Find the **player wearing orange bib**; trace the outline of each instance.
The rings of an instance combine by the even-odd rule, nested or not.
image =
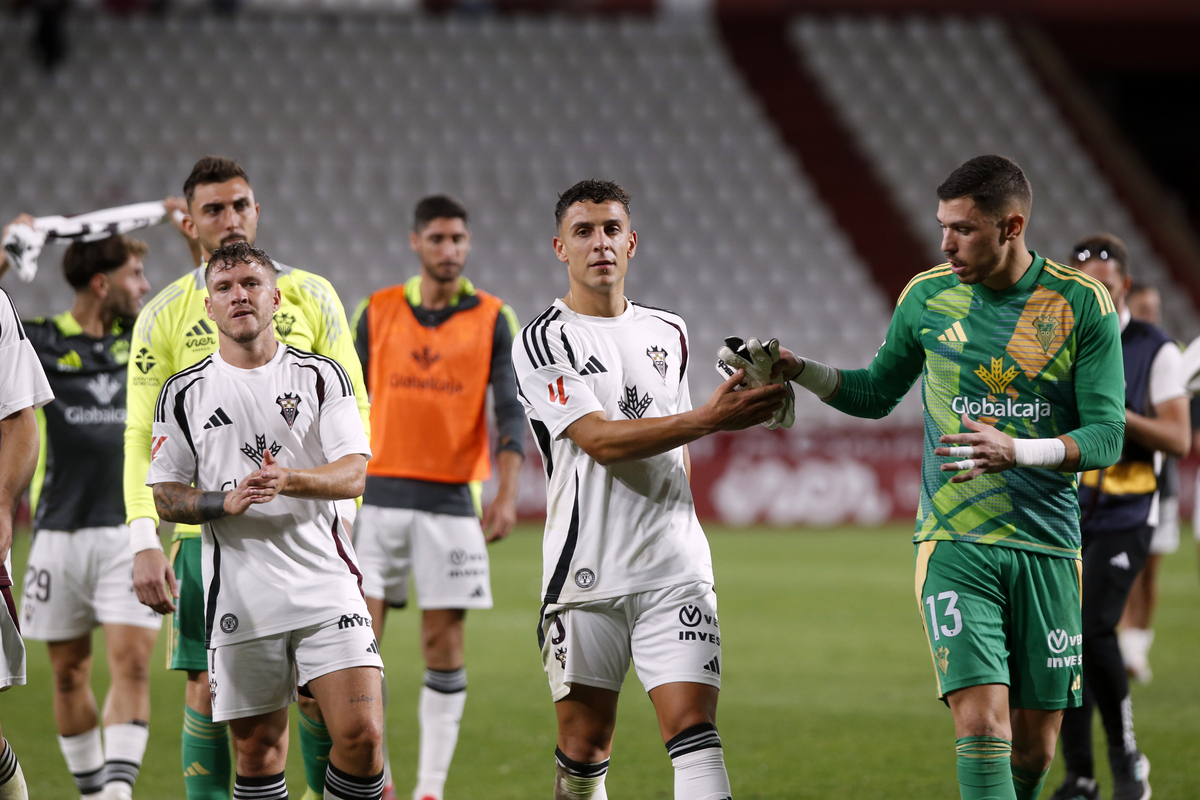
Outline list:
[[[355,527],[355,544],[376,639],[381,640],[387,608],[406,606],[410,574],[415,576],[418,603],[422,609],[422,647],[426,669],[419,710],[421,740],[415,800],[440,800],[455,746],[466,695],[463,643],[465,610],[492,607],[486,543],[505,538],[514,526],[518,478],[523,458],[525,416],[518,397],[510,350],[518,326],[514,312],[498,298],[477,289],[461,275],[470,246],[466,207],[453,198],[434,195],[417,204],[410,244],[422,263],[421,275],[373,294],[360,305],[354,324],[356,345],[370,392],[373,460],[369,462],[364,504]],[[485,402],[489,385],[493,393],[498,436],[499,491],[479,524],[479,484],[490,477],[491,464]]]

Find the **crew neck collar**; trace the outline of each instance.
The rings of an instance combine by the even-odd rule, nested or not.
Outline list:
[[[212,356],[215,364],[220,368],[242,377],[256,377],[267,374],[275,369],[283,357],[287,346],[281,342],[277,342],[276,354],[265,364],[254,368],[242,368],[233,366],[223,359],[219,350],[213,352]]]
[[[604,326],[614,326],[621,325],[629,319],[634,312],[635,304],[626,297],[623,297],[626,305],[622,313],[614,317],[608,317],[594,316],[581,314],[569,308],[561,298],[555,300],[552,305],[572,315],[576,319],[591,325]]]
[[[1046,260],[1035,251],[1029,251],[1034,260],[1019,280],[1013,285],[1005,289],[997,291],[991,289],[982,283],[977,284],[974,288],[985,299],[994,302],[1006,302],[1029,291],[1038,281]]]

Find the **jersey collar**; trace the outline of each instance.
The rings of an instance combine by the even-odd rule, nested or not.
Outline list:
[[[85,335],[81,326],[73,315],[71,311],[66,311],[52,318],[54,323],[63,337],[68,337]],[[118,319],[114,321],[110,335],[119,335],[122,330],[122,321]]]
[[[1046,260],[1035,251],[1028,251],[1033,257],[1032,263],[1017,283],[1001,291],[995,291],[980,283],[974,287],[976,291],[983,299],[995,303],[1003,303],[1027,293],[1038,281]]]
[[[420,289],[421,275],[416,275],[407,280],[404,285],[405,295],[410,305],[415,308],[422,306],[422,298]],[[458,281],[458,289],[449,302],[449,307],[457,306],[462,298],[475,295],[476,290],[471,281],[461,275]]]

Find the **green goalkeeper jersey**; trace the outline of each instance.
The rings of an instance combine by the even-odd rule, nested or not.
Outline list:
[[[1119,458],[1124,436],[1124,376],[1118,316],[1105,286],[1077,270],[1054,263],[1035,254],[1033,264],[1015,286],[996,293],[981,284],[963,285],[947,264],[917,275],[901,294],[884,343],[867,370],[842,370],[839,389],[829,403],[847,414],[878,419],[890,412],[921,375],[925,433],[920,501],[914,541],[951,540],[1012,547],[1059,557],[1080,557],[1079,506],[1075,474],[1032,468],[1016,468],[954,485],[940,468],[948,459],[933,455],[942,435],[970,432],[961,423],[961,414],[991,425],[1016,438],[1048,438],[1068,434],[1080,448],[1080,471],[1109,466]]]
[[[124,494],[126,521],[146,517],[159,521],[151,490],[145,482],[151,459],[151,435],[154,410],[162,385],[174,374],[201,361],[218,349],[216,325],[207,315],[204,302],[207,295],[202,265],[167,286],[146,305],[137,318],[131,341],[127,388],[127,416],[124,444]],[[318,275],[276,263],[281,304],[273,319],[277,338],[283,343],[335,359],[345,368],[352,382],[362,420],[369,436],[369,405],[361,368],[342,304],[330,282]],[[199,536],[200,526],[176,525],[174,539]]]

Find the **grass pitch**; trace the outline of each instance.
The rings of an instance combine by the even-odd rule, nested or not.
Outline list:
[[[735,798],[956,799],[952,717],[934,697],[932,666],[912,590],[913,551],[908,528],[782,531],[769,529],[731,530],[712,526],[709,530],[716,568],[723,646],[723,686],[719,723]],[[495,610],[470,613],[467,630],[468,704],[446,794],[448,800],[551,797],[556,723],[535,640],[540,574],[540,530],[527,525],[491,550]],[[1153,654],[1154,683],[1133,688],[1138,743],[1152,760],[1155,798],[1200,798],[1200,773],[1194,761],[1200,742],[1200,682],[1195,664],[1200,647],[1200,591],[1194,542],[1185,536],[1180,553],[1165,558]],[[29,642],[29,685],[0,694],[0,722],[20,757],[34,799],[53,800],[78,797],[57,747],[52,712],[51,676],[44,644]],[[635,800],[672,797],[672,772],[649,702],[631,670],[623,694],[608,784],[609,797]],[[389,743],[399,797],[406,798],[414,782],[417,747],[416,705],[422,670],[417,639],[417,611],[391,612],[381,648],[390,682]],[[183,797],[179,747],[184,676],[164,669],[162,639],[152,664],[153,713],[150,744],[135,795],[142,800]],[[288,775],[293,799],[303,794],[303,772],[294,722]],[[107,685],[102,634],[96,634],[94,682],[99,694]],[[14,551],[15,575],[22,575],[29,537],[19,535]],[[1112,789],[1101,748],[1097,750],[1104,796]],[[1063,774],[1058,760],[1042,794],[1047,797]]]

